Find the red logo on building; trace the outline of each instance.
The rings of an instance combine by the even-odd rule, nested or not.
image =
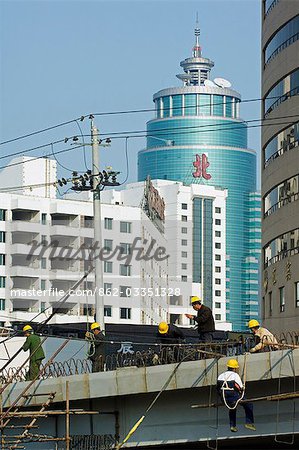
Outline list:
[[[192,173],[194,178],[199,178],[203,177],[207,180],[211,179],[211,175],[207,172],[207,170],[210,165],[208,161],[207,155],[205,154],[200,155],[196,154],[196,159],[193,163],[193,165],[196,169],[196,171]]]

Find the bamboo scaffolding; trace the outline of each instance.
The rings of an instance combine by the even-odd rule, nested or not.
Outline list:
[[[68,413],[64,410],[51,410],[41,413],[39,411],[17,412],[12,412],[8,413],[7,417],[17,417],[21,418],[26,417],[31,417],[36,416],[45,417],[48,415],[65,415]],[[93,415],[100,414],[99,412],[95,411],[89,411],[81,410],[73,409],[75,410],[70,409],[68,414],[77,415],[82,415],[86,414]]]
[[[294,392],[290,393],[278,394],[267,396],[257,397],[255,398],[243,400],[240,401],[239,404],[246,403],[250,402],[250,403],[254,402],[263,401],[280,401],[292,399],[297,398],[299,398],[299,392]],[[224,406],[224,404],[222,403],[213,403],[211,404],[199,404],[191,405],[191,408],[200,408],[213,407]]]

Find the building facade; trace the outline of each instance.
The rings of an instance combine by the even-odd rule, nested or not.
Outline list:
[[[170,322],[186,326],[190,325],[190,321],[185,317],[185,313],[192,312],[190,305],[191,296],[196,295],[203,299],[205,305],[209,306],[213,311],[217,330],[231,330],[231,325],[227,318],[226,285],[227,260],[226,255],[226,206],[227,190],[204,185],[192,184],[187,186],[180,182],[164,180],[153,180],[152,184],[164,201],[165,207],[164,234],[167,240],[168,266],[168,276],[169,288],[174,292],[169,297],[169,306]],[[121,191],[112,190],[104,191],[102,197],[104,202],[111,204],[116,202],[124,205],[135,206],[142,204],[147,183],[141,182],[129,184]]]
[[[259,318],[259,267],[260,245],[260,204],[259,195],[256,191],[256,153],[247,146],[247,125],[240,117],[239,109],[241,99],[239,93],[232,89],[229,81],[217,77],[213,82],[210,78],[214,64],[210,59],[202,57],[198,38],[200,29],[196,28],[195,32],[196,40],[192,56],[181,62],[184,73],[176,76],[183,82],[183,86],[164,89],[154,95],[156,117],[147,123],[147,147],[138,154],[138,179],[142,182],[149,174],[153,179],[176,180],[188,185],[194,183],[228,189],[226,230],[227,276],[226,297],[228,320],[232,322],[234,329],[241,330],[246,328],[246,322],[251,318]]]
[[[263,212],[262,227],[263,267],[262,279],[263,315],[266,326],[277,332],[298,330],[299,306],[299,154],[298,148],[299,123],[299,2],[295,0],[266,0],[262,6],[262,90],[264,123],[262,129],[262,190]]]

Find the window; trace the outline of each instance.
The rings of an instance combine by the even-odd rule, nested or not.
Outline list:
[[[221,279],[217,278],[215,280],[215,284],[216,284],[220,285],[221,283]]]
[[[109,239],[104,239],[104,248],[105,250],[110,252],[111,251],[112,251],[113,244],[113,240]]]
[[[187,264],[186,263],[182,263],[181,266],[181,267],[183,270],[187,270]]]
[[[6,217],[6,210],[2,209],[0,209],[0,221],[5,221]]]
[[[132,288],[131,286],[121,286],[119,287],[120,297],[129,297],[131,296]]]
[[[121,254],[125,255],[129,255],[131,252],[131,244],[129,243],[120,243],[119,247],[120,247]]]
[[[221,259],[221,255],[216,254],[215,256],[215,260],[220,261]]]
[[[120,275],[125,276],[131,276],[131,265],[120,264]]]
[[[110,261],[104,261],[104,272],[107,273],[112,273],[113,269],[113,263]]]
[[[46,280],[40,280],[40,288],[41,290],[45,290],[46,288]]]
[[[0,254],[0,265],[5,265],[5,254]]]
[[[3,231],[0,231],[0,243],[5,243],[5,234],[7,234]]]
[[[0,288],[5,288],[6,282],[6,277],[2,276],[0,278]]]
[[[104,316],[107,317],[112,317],[112,307],[110,306],[104,306]]]
[[[131,233],[131,222],[122,222],[121,220],[120,225],[120,232],[127,233]]]
[[[113,219],[111,218],[109,218],[105,217],[104,220],[104,228],[108,230],[112,230],[113,223]]]
[[[187,222],[187,216],[183,215],[182,214],[181,219],[182,221]]]
[[[183,227],[182,226],[181,231],[183,234],[187,234],[187,227]]]
[[[0,302],[0,310],[3,310],[1,311],[5,310],[5,299],[2,299],[1,297]]]
[[[181,253],[182,258],[187,258],[187,252],[183,251]]]
[[[217,320],[221,320],[221,314],[215,314],[215,319]]]
[[[217,249],[221,249],[221,243],[215,243],[215,248]]]
[[[221,237],[221,231],[215,231],[215,237]]]
[[[45,258],[41,258],[41,269],[46,269],[47,267],[47,259]]]
[[[219,302],[215,302],[215,308],[219,309],[220,307],[221,309],[221,303]]]
[[[183,275],[181,277],[181,281],[183,282],[187,282],[187,276]]]
[[[221,208],[219,207],[215,207],[215,213],[218,213],[216,214],[221,213]]]
[[[45,235],[41,235],[41,244],[43,245],[47,245],[47,236]]]
[[[187,240],[183,239],[182,241],[181,239],[181,245],[183,246],[187,246]]]
[[[40,307],[40,311],[41,313],[45,312],[46,308],[46,302],[41,302]]]
[[[288,75],[277,83],[269,92],[265,98],[264,103],[265,117],[273,110],[279,106],[283,102],[287,101],[292,97],[298,95],[299,87],[299,68],[297,70]]]
[[[120,308],[120,319],[131,319],[131,308]]]
[[[104,283],[104,294],[109,295],[111,295],[112,287],[112,283]]]
[[[295,282],[295,307],[299,307],[299,282]]]
[[[215,268],[215,272],[217,273],[221,273],[221,267],[217,266]]]
[[[285,289],[284,287],[280,287],[279,290],[279,294],[280,308],[280,312],[284,312],[285,310]]]
[[[215,225],[221,225],[221,219],[215,219]]]
[[[220,290],[216,290],[215,292],[215,296],[219,296],[217,297],[221,296],[221,291]]]
[[[41,216],[41,223],[44,225],[46,225],[47,221],[47,215],[46,213],[42,213]]]
[[[187,210],[188,206],[186,203],[182,203],[181,206],[181,207],[183,210]]]
[[[289,21],[281,28],[276,33],[268,43],[265,49],[265,64],[269,63],[273,59],[283,50],[292,44],[299,39],[299,16],[297,15]]]

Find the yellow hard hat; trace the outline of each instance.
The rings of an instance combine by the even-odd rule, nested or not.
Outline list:
[[[25,325],[23,328],[23,332],[30,331],[32,331],[33,330],[31,326],[29,325]]]
[[[169,327],[167,323],[165,322],[161,322],[158,327],[158,330],[160,334],[166,334],[168,331]]]
[[[96,329],[100,329],[101,328],[99,323],[98,322],[94,322],[93,324],[92,322],[90,329],[92,330]]]
[[[259,322],[255,319],[253,319],[248,322],[248,326],[249,328],[258,327],[260,326]]]
[[[191,304],[195,303],[196,302],[201,302],[201,299],[197,296],[192,296],[191,299]]]
[[[236,369],[239,368],[239,365],[237,360],[235,359],[230,359],[227,363],[227,367],[230,368]]]

